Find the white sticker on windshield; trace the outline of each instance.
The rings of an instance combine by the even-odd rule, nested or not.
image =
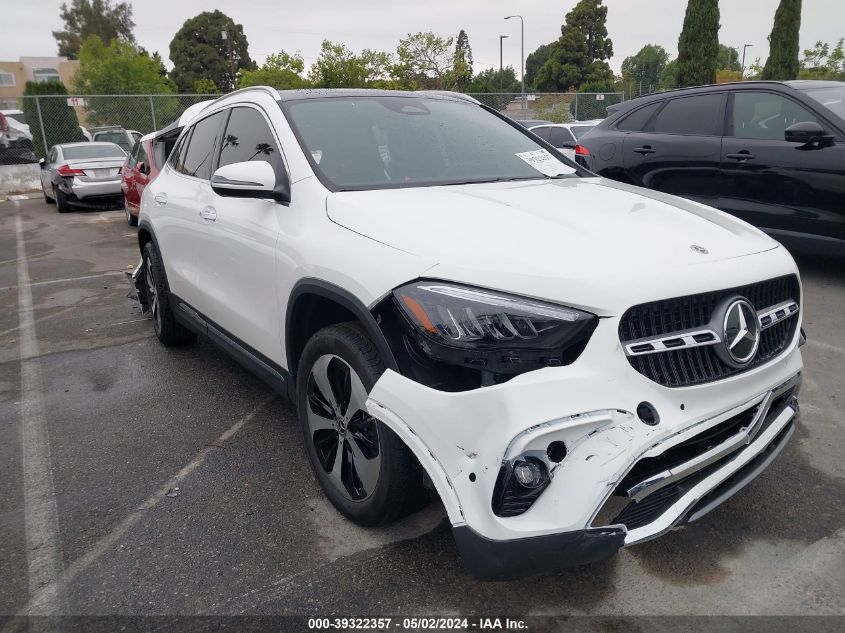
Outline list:
[[[556,176],[573,174],[576,170],[568,166],[555,157],[544,148],[539,150],[516,153],[515,155],[543,174],[551,177]]]

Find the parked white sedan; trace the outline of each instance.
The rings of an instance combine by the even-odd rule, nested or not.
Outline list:
[[[40,159],[42,189],[46,203],[55,203],[60,214],[69,211],[71,206],[89,206],[118,201],[122,195],[120,170],[126,158],[126,153],[117,145],[113,143],[82,142],[56,145],[52,147],[46,160]]]
[[[530,131],[539,136],[561,151],[564,155],[573,160],[575,159],[575,148],[579,139],[599,123],[601,119],[581,121],[559,124],[551,124],[529,127]]]

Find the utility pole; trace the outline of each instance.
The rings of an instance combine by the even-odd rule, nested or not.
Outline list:
[[[744,80],[744,74],[746,55],[746,51],[748,47],[752,47],[754,45],[752,44],[745,44],[743,47],[742,61],[741,66],[741,79]]]
[[[500,68],[499,83],[500,93],[503,93],[503,40],[509,37],[508,35],[500,35]]]
[[[232,39],[229,35],[228,31],[224,29],[221,34],[222,39],[227,40],[230,67],[231,81],[231,89],[234,90],[236,85],[236,76],[234,56],[233,52]],[[234,36],[234,23],[233,22],[231,31]]]
[[[513,15],[503,18],[506,20],[513,18],[519,18],[521,25],[521,82],[522,104],[522,108],[524,111],[527,107],[525,91],[524,62],[525,57],[524,54],[524,21],[522,15]]]

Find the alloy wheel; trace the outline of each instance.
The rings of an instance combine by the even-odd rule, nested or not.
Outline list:
[[[318,358],[313,366],[308,380],[306,413],[310,439],[316,452],[319,466],[324,471],[332,485],[344,496],[354,501],[363,501],[373,494],[378,482],[381,458],[379,447],[378,426],[375,419],[364,410],[368,394],[360,378],[347,362],[335,355],[327,354]]]

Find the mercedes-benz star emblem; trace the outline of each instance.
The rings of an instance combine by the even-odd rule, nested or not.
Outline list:
[[[743,298],[736,298],[727,305],[724,312],[723,329],[724,334],[723,341],[725,350],[730,363],[738,367],[746,365],[755,357],[760,341],[760,327],[757,313],[749,301]]]
[[[708,249],[705,248],[701,246],[693,244],[694,245],[690,245],[690,249],[696,253],[705,255],[709,253]]]

